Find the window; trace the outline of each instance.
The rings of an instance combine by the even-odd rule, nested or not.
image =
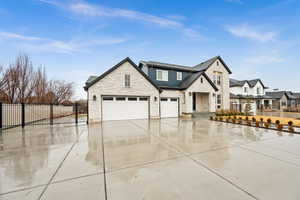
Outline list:
[[[219,93],[217,96],[217,104],[221,104],[221,95]]]
[[[140,96],[139,101],[147,101],[149,99],[146,97],[141,97]]]
[[[244,93],[248,93],[248,87],[244,87]]]
[[[217,75],[217,85],[221,85],[221,75]]]
[[[219,85],[221,85],[221,79],[222,73],[220,72],[214,72],[213,79],[213,83]]]
[[[219,66],[219,61],[215,62],[217,63],[217,66]]]
[[[137,98],[135,97],[128,97],[128,101],[137,101]]]
[[[260,88],[258,86],[257,91],[258,96],[260,93]]]
[[[129,89],[130,85],[130,75],[129,74],[125,74],[125,87],[128,87]]]
[[[116,100],[119,101],[125,101],[125,97],[116,97]]]
[[[159,100],[163,101],[167,101],[169,99],[166,98],[162,98]]]
[[[96,95],[93,95],[93,101],[96,101],[97,99]]]
[[[171,101],[177,101],[177,98],[171,98]]]
[[[156,80],[161,81],[168,81],[168,71],[164,70],[157,70],[156,73]]]
[[[182,72],[177,72],[177,80],[182,80]]]
[[[213,83],[216,84],[216,80],[217,80],[216,74],[214,74],[213,77]]]
[[[103,97],[103,101],[112,101],[113,99],[113,97]]]
[[[200,80],[201,83],[203,83],[203,77],[201,77]]]

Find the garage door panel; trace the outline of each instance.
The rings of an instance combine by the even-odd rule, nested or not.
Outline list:
[[[178,117],[178,102],[179,104],[178,98],[162,98],[160,99],[161,107],[161,117],[163,118],[174,117]]]
[[[102,120],[117,120],[138,119],[144,119],[148,118],[149,114],[148,113],[148,99],[144,100],[146,99],[142,97],[114,97],[113,100],[107,101],[103,98],[102,107]]]

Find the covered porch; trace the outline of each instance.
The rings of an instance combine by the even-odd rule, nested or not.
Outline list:
[[[187,112],[192,113],[200,113],[214,112],[212,109],[212,105],[213,103],[211,99],[212,99],[212,93],[206,92],[190,92],[189,94],[188,107]]]

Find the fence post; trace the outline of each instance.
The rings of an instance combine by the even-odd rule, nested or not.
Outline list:
[[[75,123],[78,124],[78,102],[76,102],[75,105]]]
[[[2,113],[2,105],[3,105],[1,101],[0,103],[0,129],[4,128],[3,127]]]
[[[50,125],[53,125],[53,104],[50,104]]]
[[[23,103],[21,103],[21,123],[23,129],[25,126],[25,104]]]

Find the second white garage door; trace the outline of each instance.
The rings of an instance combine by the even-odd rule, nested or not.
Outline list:
[[[137,119],[144,119],[148,118],[149,114],[148,98],[146,97],[129,97],[109,96],[104,96],[106,97],[102,97],[102,119],[103,121],[110,120],[118,120]]]
[[[162,118],[173,117],[178,117],[178,103],[179,103],[177,98],[161,98],[160,100],[161,112],[161,116]]]

